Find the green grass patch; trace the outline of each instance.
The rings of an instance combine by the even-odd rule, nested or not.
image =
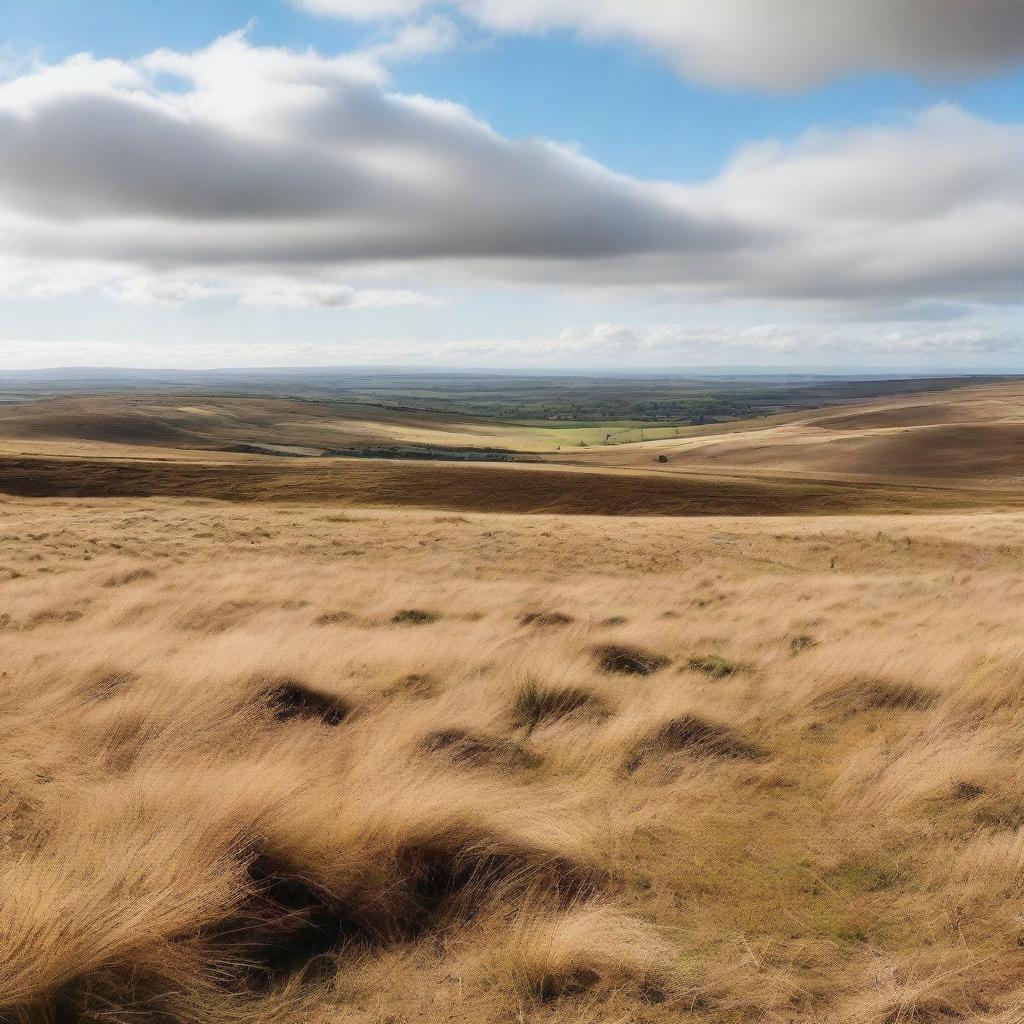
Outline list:
[[[818,646],[818,641],[814,638],[808,635],[803,634],[792,638],[789,642],[789,647],[790,653],[794,656]]]
[[[423,625],[435,623],[442,617],[438,614],[430,611],[419,609],[403,609],[394,614],[391,620],[392,624],[401,625]]]
[[[712,654],[690,658],[687,663],[687,668],[693,671],[697,671],[716,679],[721,679],[736,673],[736,666],[717,654]]]

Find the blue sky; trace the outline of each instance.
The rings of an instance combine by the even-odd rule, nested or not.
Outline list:
[[[685,0],[667,27],[629,2],[599,23],[575,0],[522,4],[522,17],[488,14],[488,1],[420,5],[380,19],[357,0],[309,0],[315,12],[285,1],[0,0],[0,166],[7,147],[14,170],[0,180],[0,365],[103,363],[162,365],[422,362],[428,365],[770,366],[951,368],[1024,367],[1020,278],[1011,230],[1024,215],[1024,38],[1024,23],[915,43],[915,0],[904,0],[906,25],[884,5],[853,22],[842,12],[800,38],[795,26],[764,42],[778,58],[749,60],[759,32],[748,0],[731,0],[736,18],[711,25],[688,23]],[[322,136],[285,133],[235,97],[231,82],[244,80],[271,97],[314,78],[319,92],[300,113],[313,125],[367,111],[326,147]],[[152,158],[173,134],[198,154],[169,185]],[[375,169],[373,225],[343,183],[348,166]],[[73,144],[53,129],[72,105],[99,127]],[[154,51],[205,55],[182,76],[177,59],[127,80]],[[374,110],[376,97],[422,96],[432,106]],[[62,85],[51,73],[79,53],[96,59]],[[249,178],[254,159],[266,159],[271,210]],[[447,176],[438,188],[431,179],[390,181],[400,164]],[[323,212],[297,200],[310,193],[308,159],[316,162]],[[447,100],[459,104],[480,138],[447,121]],[[283,75],[260,56],[271,49],[296,57]],[[247,193],[226,221],[215,197]],[[97,168],[87,186],[58,166]],[[372,140],[372,152],[344,139],[352,128]],[[392,45],[412,30],[428,33],[415,47]],[[501,140],[494,154],[481,152],[487,129]],[[330,60],[348,53],[359,68],[338,70]],[[271,131],[279,152],[250,146]],[[283,216],[296,242],[281,245]],[[214,85],[193,68],[217,68]],[[181,108],[157,118],[153,103]],[[103,66],[122,69],[112,85]],[[181,244],[146,244],[166,235]]]

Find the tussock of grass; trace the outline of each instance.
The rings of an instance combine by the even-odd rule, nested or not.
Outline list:
[[[813,637],[806,634],[801,634],[790,639],[788,646],[790,653],[794,656],[818,646],[818,641]]]
[[[182,612],[178,618],[177,625],[182,631],[203,634],[214,634],[227,632],[245,625],[251,621],[260,608],[260,602],[247,598],[237,598],[211,606],[199,606]]]
[[[383,692],[385,696],[403,696],[414,699],[427,700],[437,696],[442,688],[440,682],[431,675],[422,673],[410,673],[403,676],[385,688]]]
[[[692,671],[700,672],[714,679],[721,679],[733,674],[736,670],[736,666],[717,654],[690,657],[687,662],[687,667]]]
[[[247,862],[246,872],[251,893],[240,904],[236,917],[221,928],[221,939],[240,969],[240,979],[243,983],[265,985],[300,973],[307,979],[311,972],[327,967],[323,960],[339,950],[346,941],[354,941],[359,933],[347,910],[336,901],[331,893],[314,880],[292,873],[287,865],[275,861],[272,855],[256,848]]]
[[[905,681],[869,678],[865,679],[857,678],[831,690],[819,699],[819,705],[830,707],[852,714],[875,710],[902,711],[924,711],[934,706],[939,698],[936,691]]]
[[[537,919],[526,917],[511,924],[507,940],[498,948],[487,967],[494,980],[508,985],[529,1003],[546,1003],[593,990],[631,990],[648,1003],[664,999],[663,988],[671,977],[673,956],[671,947],[657,932],[614,907],[606,904],[581,904],[556,915]]]
[[[355,616],[350,612],[343,610],[335,610],[320,614],[314,620],[315,625],[320,626],[343,625],[348,624],[355,621]]]
[[[410,608],[401,610],[394,614],[391,619],[392,624],[401,625],[424,625],[436,623],[440,620],[441,616],[437,613],[421,609]]]
[[[525,613],[518,619],[523,626],[548,627],[557,627],[569,625],[575,621],[573,617],[565,613],[557,611],[535,611]]]
[[[287,818],[266,837],[263,855],[276,865],[276,876],[303,879],[329,895],[333,912],[346,923],[352,935],[378,943],[399,941],[470,918],[498,891],[506,897],[529,886],[542,886],[551,898],[568,899],[581,892],[592,892],[599,878],[584,851],[532,827],[520,827],[497,807],[485,789],[476,793],[455,781],[426,793],[422,779],[410,779],[403,790],[399,779],[379,789],[379,797],[390,802],[358,806],[326,823],[311,805],[301,818]]]
[[[610,713],[607,704],[597,693],[578,687],[553,687],[530,681],[517,691],[512,710],[512,722],[517,727],[532,730],[543,722],[562,719],[572,716],[586,715],[599,717]]]
[[[143,998],[160,990],[201,983],[210,966],[193,940],[203,928],[216,926],[245,891],[244,881],[225,849],[242,837],[227,824],[194,812],[189,821],[182,796],[168,793],[161,821],[145,799],[134,798],[130,790],[107,790],[88,803],[60,837],[36,852],[7,863],[0,874],[0,886],[17,898],[5,905],[0,946],[0,1007],[13,1007],[25,1020],[44,1019],[54,1009],[89,1003],[91,991],[117,988],[135,993],[134,978],[140,978]]]
[[[422,740],[422,748],[429,753],[442,753],[456,762],[479,766],[502,766],[508,768],[531,768],[537,765],[539,759],[520,744],[509,738],[495,737],[479,731],[457,728],[449,728],[432,731]]]
[[[323,693],[301,681],[286,679],[272,682],[263,692],[263,698],[276,719],[282,723],[296,719],[315,720],[332,727],[340,725],[354,710],[350,701],[340,695]]]
[[[976,783],[965,780],[959,780],[954,783],[951,792],[951,796],[955,801],[968,802],[974,800],[986,793],[984,787]]]
[[[698,757],[721,759],[756,759],[765,755],[762,748],[744,737],[740,732],[725,724],[714,722],[693,714],[683,714],[665,723],[645,739],[634,753],[634,764],[651,753],[684,751]]]
[[[39,627],[67,625],[79,621],[84,615],[84,611],[79,608],[56,608],[41,610],[30,616],[24,624],[22,628],[26,630],[32,630]]]
[[[643,676],[652,675],[668,665],[671,660],[660,654],[649,651],[637,646],[607,643],[594,646],[592,652],[600,668],[608,673]]]
[[[113,588],[127,586],[134,583],[147,581],[155,579],[156,575],[151,569],[143,567],[123,571],[108,577],[104,583],[104,587]]]

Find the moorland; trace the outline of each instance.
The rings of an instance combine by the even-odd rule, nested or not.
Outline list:
[[[159,384],[54,388],[0,404],[0,1020],[23,1024],[414,1022],[833,1022],[837,1024],[1019,1020],[1024,1004],[1024,725],[1021,567],[1024,562],[1024,384],[1011,381],[838,382],[835,390],[704,423],[671,422],[671,435],[604,443],[609,423],[652,423],[614,406],[590,440],[553,446],[544,434],[569,422],[316,396]],[[336,452],[391,447],[385,458]],[[493,447],[502,461],[465,459]]]

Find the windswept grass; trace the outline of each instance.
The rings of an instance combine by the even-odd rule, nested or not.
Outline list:
[[[911,519],[639,521],[624,530],[597,519],[354,512],[341,519],[329,509],[180,502],[7,503],[0,507],[0,1018],[13,1024],[409,1024],[413,1021],[674,1024],[896,1024],[961,1020],[1013,1024],[1024,1001],[1024,809],[1019,782],[1024,765],[1022,521],[1017,514]]]

